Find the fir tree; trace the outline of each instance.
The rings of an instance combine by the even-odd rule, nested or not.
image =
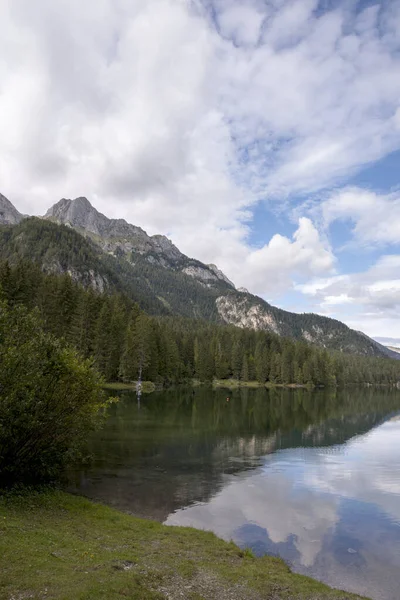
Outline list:
[[[249,381],[249,373],[248,360],[246,354],[243,357],[241,373],[241,380],[244,381]]]

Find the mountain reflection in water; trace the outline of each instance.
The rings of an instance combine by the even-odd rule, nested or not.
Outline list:
[[[223,390],[180,388],[143,397],[139,407],[134,394],[122,394],[120,403],[112,406],[105,428],[91,439],[92,467],[71,475],[71,489],[135,514],[154,518],[176,525],[188,525],[212,530],[225,539],[233,539],[240,545],[251,547],[258,554],[268,553],[281,556],[297,571],[313,576],[332,585],[382,600],[397,600],[400,584],[400,422],[395,416],[400,412],[400,393],[386,389],[353,389],[326,391],[243,389],[228,393]]]

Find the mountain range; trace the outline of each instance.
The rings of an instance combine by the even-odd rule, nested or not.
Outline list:
[[[388,356],[400,359],[399,354],[381,345],[362,333],[351,329],[339,321],[318,315],[292,313],[275,307],[244,289],[236,289],[233,283],[214,264],[206,264],[185,255],[164,235],[149,236],[144,230],[121,219],[110,219],[96,210],[86,198],[62,199],[51,207],[43,217],[29,217],[20,213],[6,197],[0,194],[0,259],[16,262],[19,258],[35,260],[44,271],[52,273],[68,273],[75,280],[102,293],[109,291],[121,291],[137,302],[148,313],[161,316],[176,315],[234,325],[240,327],[270,331],[282,336],[300,339],[323,347],[366,356]]]

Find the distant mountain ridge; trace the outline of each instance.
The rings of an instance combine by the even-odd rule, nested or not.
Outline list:
[[[396,359],[400,356],[362,333],[351,329],[339,321],[313,314],[295,314],[272,306],[243,288],[237,290],[232,282],[214,265],[208,265],[184,255],[169,239],[162,235],[149,236],[144,230],[121,219],[109,219],[94,208],[86,198],[62,199],[49,209],[43,218],[25,218],[4,196],[0,196],[0,238],[0,258],[15,261],[20,257],[37,261],[46,272],[68,272],[73,279],[100,292],[111,290],[123,291],[149,313],[157,315],[178,315],[234,325],[239,327],[270,331],[282,336],[303,340],[327,348],[368,356],[389,356]]]
[[[400,354],[400,348],[398,347],[390,346],[386,346],[389,350],[398,354]]]

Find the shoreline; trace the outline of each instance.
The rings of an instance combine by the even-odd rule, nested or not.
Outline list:
[[[128,383],[118,382],[108,382],[103,385],[103,389],[119,391],[136,391],[137,382]],[[146,394],[151,393],[157,389],[155,384],[150,381],[144,381],[141,385],[141,393]]]
[[[162,598],[196,600],[210,600],[228,597],[234,600],[278,599],[317,600],[361,600],[361,596],[336,590],[308,577],[292,573],[283,560],[270,556],[255,558],[249,549],[241,549],[232,542],[225,542],[213,533],[186,527],[165,526],[155,521],[138,518],[84,498],[57,490],[35,491],[0,495],[0,596],[7,598],[50,598],[62,600],[66,598],[110,600],[124,598],[158,600]]]
[[[158,385],[151,381],[146,381],[142,382],[141,394],[149,394],[155,391],[161,391],[171,389],[178,386],[188,386],[193,388],[201,386],[210,386],[214,389],[234,389],[247,388],[258,389],[262,388],[267,389],[303,389],[308,391],[312,391],[318,389],[330,389],[335,390],[344,388],[336,386],[328,386],[305,384],[290,383],[286,384],[269,382],[261,383],[257,381],[244,381],[231,379],[221,380],[215,379],[212,381],[201,381],[194,379],[167,385]],[[113,391],[136,391],[136,382],[129,383],[117,382],[106,382],[102,387],[107,390]],[[344,386],[346,388],[355,387],[366,387],[389,388],[400,389],[400,384],[384,383],[377,383],[373,384],[365,382],[363,383],[349,383]]]
[[[158,387],[154,382],[148,381],[142,382],[142,387],[141,392],[144,394],[152,393],[154,391],[164,390],[174,386],[188,385],[191,387],[197,387],[205,385],[209,385],[216,389],[217,388],[235,389],[240,388],[260,388],[271,389],[275,388],[298,389],[315,389],[315,386],[303,384],[289,383],[291,384],[283,384],[268,382],[262,383],[255,381],[244,381],[231,379],[221,380],[215,379],[211,382],[204,382],[194,379],[186,382],[182,382],[168,386],[164,386]],[[120,382],[107,382],[102,387],[107,390],[124,391],[136,391],[137,382],[126,383]]]

